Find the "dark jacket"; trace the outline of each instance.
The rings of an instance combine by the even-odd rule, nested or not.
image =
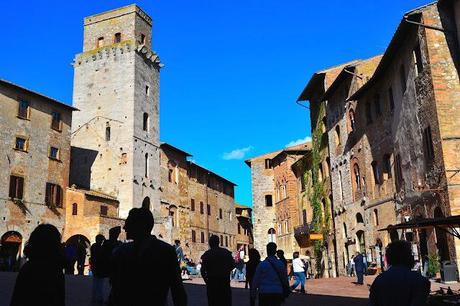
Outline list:
[[[234,269],[235,265],[231,252],[226,249],[219,247],[215,247],[217,248],[212,248],[205,252],[201,257],[202,261],[201,274],[205,281],[210,278],[217,279],[230,279],[230,272]]]
[[[401,266],[394,266],[389,269],[378,276],[374,281],[370,289],[370,306],[425,306],[430,290],[430,282],[418,273],[410,270],[409,268]]]
[[[172,295],[175,306],[183,306],[187,305],[187,297],[182,282],[180,269],[177,260],[175,249],[170,245],[152,236],[140,245],[136,245],[133,243],[127,243],[115,249],[112,259],[111,270],[111,278],[112,287],[110,299],[110,304],[114,306],[141,306],[145,305],[152,306],[164,306],[169,290],[171,290]]]
[[[359,254],[353,258],[354,264],[355,262],[355,267],[356,273],[364,273],[365,271],[365,265],[363,261],[363,255]]]
[[[250,285],[248,286],[252,286],[252,281],[257,267],[260,263],[260,260],[257,261],[253,260],[249,260],[246,265],[246,282]]]
[[[10,306],[65,306],[65,281],[62,264],[61,266],[52,261],[44,260],[36,260],[28,262],[21,268],[17,277],[11,301]]]

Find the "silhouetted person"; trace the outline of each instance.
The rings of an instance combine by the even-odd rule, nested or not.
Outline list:
[[[57,228],[49,224],[41,224],[34,229],[24,250],[25,256],[29,259],[20,270],[17,277],[11,301],[10,306],[65,306],[65,280],[63,272],[64,262],[61,245],[61,236]]]
[[[299,252],[294,252],[293,255],[292,269],[294,277],[295,277],[295,283],[291,286],[291,290],[294,290],[298,287],[299,283],[301,287],[300,290],[301,293],[305,293],[305,272],[306,268],[304,263],[299,257]]]
[[[95,243],[91,246],[90,251],[90,261],[91,269],[93,277],[92,290],[92,302],[103,303],[104,301],[104,286],[105,280],[108,276],[108,270],[107,261],[105,257],[103,244],[106,238],[100,234],[95,237]]]
[[[87,253],[86,249],[86,245],[84,241],[80,238],[77,245],[77,267],[78,275],[84,275],[84,271],[86,258]]]
[[[363,282],[365,270],[364,258],[362,254],[358,252],[357,252],[355,258],[354,256],[353,260],[355,264],[355,270],[357,277],[357,284],[362,285],[363,285]]]
[[[249,257],[249,259],[247,263],[246,264],[246,277],[245,288],[252,287],[252,283],[255,272],[257,267],[260,263],[261,257],[259,252],[255,249],[250,249],[248,253]],[[255,305],[255,298],[252,296],[250,296],[250,305],[253,306]]]
[[[289,291],[289,286],[286,268],[283,262],[275,256],[277,247],[275,243],[271,242],[267,244],[267,258],[258,265],[252,282],[251,293],[252,297],[256,297],[258,292],[259,300],[259,306],[280,306]]]
[[[187,306],[187,297],[182,283],[180,271],[174,247],[158,239],[151,234],[154,224],[153,214],[146,208],[134,208],[130,211],[124,227],[128,239],[134,241],[122,245],[115,250],[112,256],[112,266],[111,279],[112,285],[110,305],[121,306],[164,306],[170,289],[175,306]]]
[[[230,274],[234,267],[234,260],[231,252],[226,249],[219,247],[219,237],[213,234],[209,239],[209,243],[210,249],[203,254],[201,258],[202,262],[201,270],[201,274],[207,286],[208,306],[228,306],[232,305],[232,297],[230,285]]]
[[[284,255],[284,251],[280,249],[279,248],[276,252],[276,255],[281,262],[283,263],[287,270],[288,263]]]
[[[386,256],[390,268],[376,277],[370,289],[370,306],[425,306],[430,292],[430,282],[424,277],[417,272],[411,270],[415,263],[412,253],[411,244],[406,241],[401,240],[390,243],[386,250]]]
[[[74,244],[70,243],[66,243],[64,251],[65,259],[65,273],[67,274],[74,275],[74,270],[75,264],[77,260],[77,250]]]
[[[184,255],[183,250],[181,246],[180,240],[175,240],[175,244],[174,246],[178,262],[181,263],[183,260],[184,262]]]

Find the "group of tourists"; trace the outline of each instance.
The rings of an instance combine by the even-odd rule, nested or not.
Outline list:
[[[110,231],[108,239],[101,235],[96,236],[96,241],[91,247],[90,265],[93,278],[93,302],[113,306],[165,305],[169,291],[175,306],[187,306],[187,297],[182,280],[180,262],[187,260],[178,241],[172,246],[151,235],[154,223],[153,214],[146,208],[132,208],[124,225],[128,242],[123,243],[117,240],[122,228],[114,228]],[[49,224],[40,224],[32,233],[24,249],[24,253],[28,260],[21,268],[17,277],[10,306],[65,306],[65,281],[64,272],[67,268],[66,253],[61,244],[61,236],[57,228]],[[250,288],[248,298],[251,306],[255,305],[258,299],[258,306],[279,306],[300,284],[300,292],[305,293],[305,281],[308,263],[301,260],[298,252],[294,252],[291,271],[295,282],[290,286],[286,259],[275,243],[271,242],[266,245],[267,256],[262,262],[259,251],[253,249],[249,249],[249,259],[246,263],[246,287]],[[410,244],[404,241],[397,241],[388,245],[386,254],[389,269],[377,277],[370,288],[370,306],[395,306],[424,305],[429,293],[430,285],[429,281],[418,273],[411,271],[414,263]],[[213,235],[209,239],[209,250],[202,255],[200,271],[207,288],[208,306],[232,306],[231,274],[236,264],[231,252],[220,246],[219,236]],[[358,253],[354,259],[358,282],[362,280],[356,263],[363,262]],[[110,283],[110,294],[105,297],[103,288]]]

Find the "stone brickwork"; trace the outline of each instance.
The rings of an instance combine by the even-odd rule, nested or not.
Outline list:
[[[274,172],[271,166],[271,159],[279,153],[279,151],[278,151],[256,157],[246,161],[246,163],[251,169],[252,203],[254,218],[254,248],[260,252],[263,259],[266,255],[266,244],[272,241],[277,243],[276,230],[277,226],[276,221],[275,206],[274,208],[275,196],[274,191],[275,187],[274,180]],[[271,206],[267,201],[266,196],[271,196]],[[268,234],[271,229],[274,234]]]
[[[41,223],[49,223],[54,225],[62,232],[64,228],[64,214],[65,202],[63,198],[65,190],[68,186],[70,155],[70,133],[73,108],[58,101],[6,81],[0,81],[0,166],[2,170],[0,176],[0,231],[1,243],[5,249],[15,249],[14,256],[20,255],[25,242],[34,228]],[[47,182],[60,186],[61,191],[60,200],[55,206],[45,202]],[[11,175],[23,178],[22,191],[22,198],[14,199],[10,196],[11,180]],[[53,130],[52,126],[52,113],[60,113],[60,120]],[[21,148],[17,147],[16,136],[25,139],[25,145]],[[28,103],[28,108],[21,114],[19,105],[21,101]],[[50,154],[51,147],[56,147],[59,151],[55,160]]]
[[[72,172],[71,181],[78,186],[98,191],[117,198],[120,203],[119,209],[120,217],[125,218],[132,207],[139,207],[145,202],[155,214],[159,215],[160,204],[159,197],[160,180],[159,157],[159,70],[161,65],[157,55],[151,51],[151,19],[136,6],[132,5],[127,7],[85,18],[85,29],[84,52],[76,56],[74,63],[75,74],[74,83],[74,105],[81,110],[73,118],[72,145],[76,154],[72,160]],[[141,31],[147,36],[145,44],[137,39]],[[115,33],[121,33],[120,43],[115,41]],[[95,45],[98,37],[104,37],[103,43]]]

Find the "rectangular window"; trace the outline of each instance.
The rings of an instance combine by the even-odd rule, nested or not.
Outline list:
[[[425,159],[426,163],[429,163],[433,161],[434,157],[434,150],[432,138],[431,128],[429,125],[428,127],[424,129],[423,136],[424,151]]]
[[[201,234],[200,237],[201,235],[200,239],[201,237],[201,243],[205,243],[205,233],[203,232],[199,233]]]
[[[24,187],[24,178],[22,177],[11,175],[10,177],[9,196],[10,198],[15,199],[23,199]]]
[[[29,117],[29,102],[24,100],[20,100],[19,103],[18,113],[18,117],[24,119],[28,119]]]
[[[365,112],[366,116],[367,124],[371,124],[372,122],[372,112],[371,103],[368,101],[365,105]]]
[[[104,43],[104,37],[100,37],[97,39],[96,46],[98,48],[99,48],[103,47]]]
[[[267,207],[271,207],[273,206],[272,195],[265,195],[265,204]]]
[[[49,156],[50,159],[58,160],[60,159],[59,152],[60,154],[60,150],[58,148],[54,147],[50,147]]]
[[[52,112],[52,117],[51,128],[55,130],[60,131],[61,129],[61,114],[57,112]]]
[[[228,236],[225,236],[225,246],[228,247]]]
[[[22,151],[27,152],[27,139],[26,139],[22,137],[16,137],[15,144],[15,145],[14,149]]]
[[[72,215],[78,215],[78,205],[77,203],[73,203],[72,206]]]
[[[140,42],[139,40],[140,44],[141,44],[145,45],[146,41],[146,37],[142,32],[140,36]]]
[[[210,217],[211,213],[211,207],[208,203],[207,205],[207,213]]]
[[[195,200],[193,199],[191,199],[191,211],[195,211]]]
[[[114,43],[120,43],[121,41],[121,33],[116,33],[114,36]]]
[[[103,216],[107,216],[108,212],[108,207],[105,205],[101,205],[100,208],[100,215]]]
[[[192,233],[192,242],[194,242],[195,244],[196,240],[196,234],[195,230],[192,230],[191,235]]]
[[[222,219],[223,219],[223,210],[221,209],[219,209],[219,218]]]
[[[105,132],[105,139],[106,141],[110,141],[111,137],[111,130],[110,126],[107,126]]]
[[[271,159],[265,159],[265,169],[270,169],[272,168],[272,164]]]
[[[59,185],[50,183],[46,183],[45,204],[50,207],[62,207],[62,202],[63,196],[62,189]]]
[[[415,75],[416,77],[421,73],[423,72],[423,65],[421,51],[420,44],[417,44],[413,51],[413,57],[414,63]]]
[[[204,206],[203,202],[200,202],[200,214],[204,214]]]
[[[380,97],[380,96],[381,95],[377,94],[374,97],[374,103],[376,115],[377,117],[381,115]]]
[[[406,74],[404,65],[402,64],[400,67],[400,76],[401,88],[402,94],[403,96],[406,90]]]
[[[148,85],[146,85],[145,89],[145,93],[148,97],[150,94],[150,89]]]
[[[393,111],[394,109],[394,97],[392,87],[389,87],[388,92],[389,105],[390,111]]]

